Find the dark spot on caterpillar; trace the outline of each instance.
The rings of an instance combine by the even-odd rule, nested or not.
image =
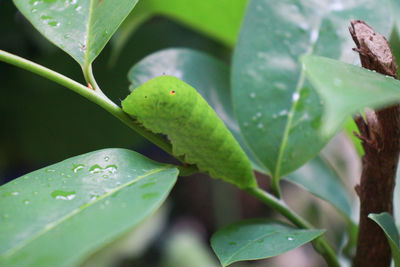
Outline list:
[[[144,97],[147,98],[147,96]]]
[[[175,91],[173,90],[171,90],[170,93],[171,95],[175,95]]]

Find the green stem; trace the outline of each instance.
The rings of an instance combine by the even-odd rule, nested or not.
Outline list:
[[[281,200],[275,197],[259,188],[250,188],[245,191],[250,194],[268,206],[277,211],[289,220],[295,225],[300,228],[309,229],[315,229],[312,225],[297,214],[292,210]],[[335,252],[322,236],[312,241],[315,248],[325,259],[329,266],[334,267],[340,266]]]
[[[119,107],[106,96],[102,92],[95,81],[90,67],[88,70],[84,71],[85,79],[93,86],[93,90],[63,75],[30,61],[4,51],[0,49],[0,61],[2,61],[29,71],[39,75],[70,89],[102,107],[121,121],[141,135],[167,152],[172,155],[172,149],[171,144],[162,137],[149,131],[137,124]],[[301,228],[312,229],[312,225],[303,219],[288,207],[283,201],[278,199],[264,191],[258,188],[253,188],[246,191],[267,205],[279,212],[297,226]],[[321,237],[313,241],[315,248],[326,260],[329,266],[339,266],[335,253],[326,241]],[[192,173],[197,170],[193,165],[186,168],[188,173]],[[279,196],[279,183],[277,192]],[[177,158],[183,162],[184,160]]]
[[[279,181],[280,182],[279,176],[278,178],[274,177],[271,177],[271,189],[274,195],[279,199],[281,198],[281,193]]]
[[[1,50],[0,51],[0,61],[2,61],[29,71],[39,75],[57,83],[77,93],[102,107],[125,124],[150,141],[155,144],[168,153],[172,155],[172,148],[170,143],[161,136],[153,133],[140,126],[133,120],[119,107],[106,96],[102,92],[95,82],[90,67],[90,72],[85,74],[90,76],[86,77],[93,87],[93,90],[61,74],[28,60]],[[183,161],[180,157],[179,160]]]

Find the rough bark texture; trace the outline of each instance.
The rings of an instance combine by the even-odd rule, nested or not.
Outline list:
[[[400,148],[400,117],[399,106],[395,105],[387,108],[375,111],[367,111],[365,121],[361,116],[355,119],[360,131],[360,136],[365,153],[362,160],[363,168],[360,183],[355,189],[360,199],[360,218],[358,239],[356,255],[352,265],[356,267],[378,266],[383,267],[391,265],[391,251],[383,231],[379,228],[377,224],[367,217],[370,213],[388,212],[392,214],[393,208],[392,200]],[[359,52],[361,62],[363,67],[387,75],[397,78],[397,65],[386,38],[377,33],[364,22],[359,20],[353,20],[349,29],[353,39],[357,46],[354,50]]]

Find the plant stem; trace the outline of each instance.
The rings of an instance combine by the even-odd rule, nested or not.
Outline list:
[[[102,92],[95,81],[92,73],[91,66],[85,73],[85,79],[90,83],[94,90],[91,89],[61,74],[28,60],[9,53],[0,49],[0,61],[2,61],[29,71],[39,75],[70,89],[102,107],[125,124],[167,152],[172,155],[172,149],[171,144],[162,137],[151,132],[139,125],[133,120],[119,107],[106,96]],[[299,216],[286,205],[282,200],[278,199],[264,191],[258,188],[246,189],[246,191],[267,205],[276,210],[288,219],[299,228],[312,229],[312,225]],[[330,266],[339,266],[335,253],[326,241],[321,237],[314,240],[313,243],[316,249],[325,259]],[[187,174],[193,173],[198,169],[194,166],[188,166],[186,170]],[[183,158],[177,158],[180,160],[183,162]],[[279,189],[279,184],[277,188]]]
[[[300,228],[307,229],[315,229],[312,225],[301,217],[288,207],[284,201],[277,198],[265,191],[259,188],[250,188],[245,191],[250,194],[268,206],[277,211],[289,220],[295,225]],[[325,239],[321,236],[313,241],[314,248],[323,256],[328,265],[332,267],[336,267],[340,266],[335,252]]]
[[[28,60],[4,51],[0,49],[0,61],[2,61],[29,71],[39,75],[57,83],[77,93],[100,106],[117,118],[129,127],[168,153],[172,155],[172,148],[170,143],[161,136],[153,133],[140,126],[133,120],[119,107],[106,96],[102,92],[95,81],[93,77],[90,77],[91,73],[91,66],[90,69],[89,76],[87,78],[95,90],[93,90],[61,74]],[[182,157],[177,159],[183,161]]]

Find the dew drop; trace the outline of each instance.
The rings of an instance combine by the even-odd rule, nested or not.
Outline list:
[[[294,92],[296,93],[293,93],[292,97],[292,101],[295,102],[299,100],[300,96],[299,92]]]
[[[40,3],[40,1],[36,1],[32,0],[34,1],[31,0],[30,3],[31,5],[36,6]]]
[[[11,195],[15,196],[19,195],[19,192],[15,191],[16,192],[12,192]]]
[[[260,123],[256,126],[259,128],[260,128],[260,129],[264,127],[264,124]]]
[[[295,239],[292,237],[288,237],[287,240],[289,241],[293,241]]]
[[[83,164],[77,164],[79,165],[74,165],[73,169],[72,169],[74,173],[76,173],[84,168],[85,165]]]
[[[51,169],[46,169],[46,172],[55,172],[57,170]]]
[[[104,38],[105,37],[108,35],[108,30],[104,30],[102,34]]]
[[[115,165],[107,165],[105,170],[112,174],[114,174],[117,170],[117,166]]]
[[[30,201],[29,200],[25,200],[22,202],[26,205],[30,204]]]
[[[99,173],[102,172],[103,168],[96,164],[92,166],[91,167],[89,170],[90,173],[93,174]]]
[[[309,29],[309,25],[307,23],[303,22],[302,22],[300,23],[299,24],[299,28],[303,31],[307,31]]]
[[[76,194],[76,192],[74,191],[67,192],[67,191],[56,190],[51,193],[51,195],[52,197],[58,200],[71,200],[75,198]]]
[[[315,29],[314,28],[311,32],[310,37],[310,41],[311,43],[315,43],[317,41],[319,34],[319,32]]]
[[[104,159],[105,161],[109,161],[110,158],[107,156],[105,156]]]
[[[49,21],[48,24],[49,25],[53,27],[59,27],[60,26],[60,22],[54,21]]]
[[[97,193],[91,193],[90,196],[90,201],[92,201],[96,200],[99,196]]]
[[[75,11],[79,12],[82,8],[82,6],[77,6],[75,9]]]
[[[281,116],[287,115],[288,113],[288,111],[286,109],[279,112],[280,117]]]
[[[257,95],[253,92],[252,92],[249,94],[250,98],[255,98],[256,96]]]

